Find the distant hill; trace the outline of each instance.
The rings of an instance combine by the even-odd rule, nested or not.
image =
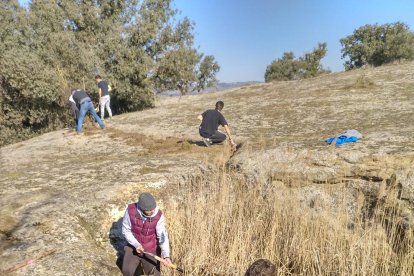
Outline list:
[[[231,89],[243,86],[249,86],[247,85],[258,84],[262,82],[256,81],[248,81],[246,82],[234,82],[228,83],[222,82],[218,83],[216,88],[209,88],[204,91],[219,91]],[[216,90],[213,90],[214,89]]]

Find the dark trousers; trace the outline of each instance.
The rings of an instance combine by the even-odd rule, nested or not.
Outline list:
[[[220,143],[226,140],[226,135],[223,133],[217,130],[211,135],[210,135],[206,133],[200,131],[200,135],[205,138],[209,138],[213,143]]]
[[[139,264],[141,263],[145,274],[150,275],[152,274],[156,276],[160,276],[160,263],[149,256],[143,255],[139,255],[135,249],[130,245],[126,245],[124,248],[125,254],[123,260],[122,268],[122,272],[124,276],[133,276]]]

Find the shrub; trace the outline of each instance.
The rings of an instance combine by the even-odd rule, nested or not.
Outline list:
[[[344,65],[346,70],[349,70],[355,68],[359,68],[365,65],[369,65],[378,66],[398,60],[410,60],[414,59],[414,33],[410,31],[408,25],[400,22],[395,22],[397,23],[378,25],[366,25],[354,30],[353,34],[341,39],[340,42],[342,45],[342,58],[348,58]]]

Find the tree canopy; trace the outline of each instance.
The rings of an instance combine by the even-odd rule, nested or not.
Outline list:
[[[414,33],[410,31],[408,25],[400,22],[380,25],[365,25],[353,31],[353,34],[341,39],[340,42],[342,45],[342,58],[348,58],[344,65],[346,70],[357,68],[367,65],[378,66],[398,60],[410,60],[414,59]]]
[[[187,18],[178,19],[176,10],[171,7],[171,0],[111,0],[87,1],[32,0],[26,8],[21,7],[17,0],[0,1],[0,145],[27,137],[36,132],[41,132],[64,126],[71,120],[66,107],[69,91],[73,88],[85,88],[95,95],[97,90],[93,77],[98,74],[107,79],[113,88],[112,95],[113,110],[118,113],[138,110],[152,106],[155,91],[178,89],[182,94],[210,85],[214,85],[215,75],[219,68],[213,57],[208,64],[194,46],[194,24]]]
[[[313,51],[309,53],[305,53],[304,56],[295,59],[295,56],[293,52],[285,52],[282,58],[274,60],[271,64],[267,66],[265,74],[265,81],[268,82],[276,80],[280,81],[309,78],[328,72],[328,71],[324,69],[320,62],[322,58],[326,55],[327,51],[327,43],[319,43],[317,47]]]

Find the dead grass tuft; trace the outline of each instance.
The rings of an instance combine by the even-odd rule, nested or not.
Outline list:
[[[348,87],[350,88],[359,89],[364,89],[371,88],[375,86],[375,83],[370,79],[366,76],[362,74],[358,77],[356,79],[352,87]]]
[[[369,224],[354,219],[345,207],[336,213],[334,221],[328,219],[321,213],[315,212],[298,204],[299,200],[287,186],[270,183],[257,183],[253,186],[229,172],[223,172],[195,178],[184,187],[181,186],[180,197],[167,201],[165,209],[169,224],[169,230],[173,253],[176,262],[183,266],[188,275],[242,275],[253,261],[260,258],[267,258],[278,266],[278,275],[358,275],[362,272],[366,275],[411,275],[414,270],[412,259],[414,253],[412,240],[406,239],[404,253],[393,250],[393,243],[398,242],[400,227],[397,223],[391,223],[389,229],[385,229],[380,224],[390,218],[389,213],[377,211]],[[360,211],[367,201],[361,192],[357,199]]]

